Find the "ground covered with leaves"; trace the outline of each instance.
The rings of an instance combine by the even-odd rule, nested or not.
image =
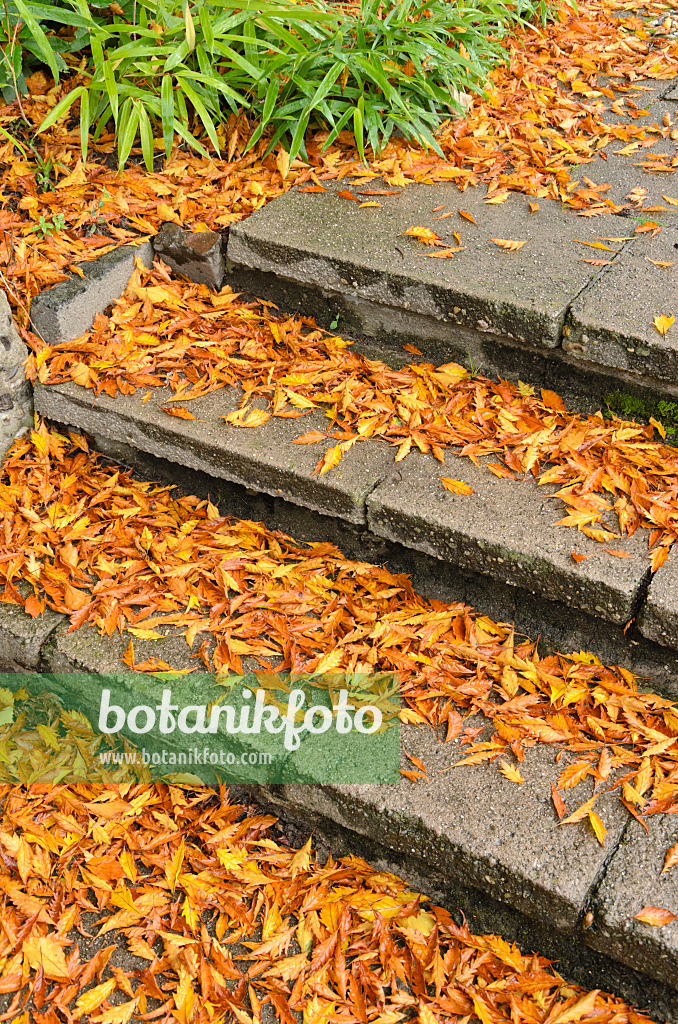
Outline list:
[[[246,117],[233,115],[217,129],[224,157],[205,158],[175,150],[162,168],[152,173],[132,165],[119,175],[109,160],[115,145],[112,134],[101,134],[86,164],[79,158],[80,130],[75,108],[39,137],[32,132],[68,92],[81,87],[87,76],[78,73],[55,86],[39,71],[29,78],[30,97],[0,109],[0,128],[21,141],[22,151],[3,134],[0,149],[2,196],[0,214],[0,282],[15,305],[20,324],[27,328],[31,295],[65,278],[82,261],[93,258],[115,245],[155,232],[165,220],[197,229],[224,229],[296,183],[348,177],[366,181],[380,174],[390,186],[402,187],[413,181],[455,181],[462,189],[485,181],[499,199],[513,189],[559,200],[587,215],[619,210],[605,195],[606,188],[571,178],[572,169],[597,156],[607,157],[607,147],[619,144],[638,154],[639,182],[645,168],[670,174],[678,164],[666,141],[675,129],[670,125],[642,126],[635,123],[645,100],[643,79],[666,80],[678,75],[678,44],[671,31],[672,2],[650,3],[642,19],[628,0],[582,0],[576,12],[563,4],[555,20],[543,29],[532,27],[502,41],[508,62],[491,73],[485,97],[473,96],[466,117],[449,120],[437,136],[444,158],[409,142],[392,140],[378,156],[368,154],[366,166],[358,158],[352,133],[346,130],[330,148],[322,150],[328,133],[310,132],[305,143],[308,161],[290,160],[281,146],[266,157],[267,139],[241,155],[255,127]],[[162,137],[155,141],[160,154],[165,147]]]
[[[198,666],[217,672],[242,672],[246,656],[264,672],[284,670],[307,673],[397,671],[401,677],[402,721],[441,729],[447,739],[462,737],[469,754],[459,764],[499,761],[500,770],[518,784],[522,781],[517,765],[537,742],[558,745],[568,757],[552,794],[555,811],[564,824],[585,823],[604,844],[605,826],[593,807],[602,791],[615,789],[628,811],[644,823],[650,815],[678,810],[678,709],[676,703],[656,694],[639,692],[634,675],[622,667],[606,667],[589,653],[540,655],[535,642],[516,636],[513,626],[495,622],[461,604],[427,600],[415,593],[409,578],[373,564],[346,559],[331,543],[299,544],[288,536],[255,523],[221,517],[216,506],[195,497],[173,497],[172,488],[137,482],[132,475],[101,463],[80,435],[63,436],[41,424],[31,437],[17,441],[5,462],[0,487],[4,534],[0,546],[1,600],[21,605],[34,617],[48,607],[69,615],[73,629],[93,624],[104,638],[117,631],[130,636],[124,662],[137,671],[164,672],[173,667],[157,658],[135,661],[134,640],[184,635]],[[594,780],[595,795],[569,810],[562,794],[586,779]],[[481,711],[489,720],[487,728],[465,728],[464,719]],[[416,762],[412,780],[425,777],[425,765]],[[19,585],[27,581],[33,592],[26,598]]]
[[[642,527],[648,529],[652,569],[662,566],[678,533],[678,451],[654,437],[655,429],[664,437],[664,427],[653,419],[648,427],[597,414],[586,416],[568,412],[556,392],[543,389],[538,397],[530,386],[473,375],[457,364],[411,364],[396,370],[353,351],[349,341],[317,329],[311,319],[278,316],[268,305],[241,301],[227,285],[217,296],[205,286],[172,280],[169,270],[158,262],[150,272],[139,263],[125,292],[109,316],[99,315],[92,330],[78,339],[49,348],[34,335],[29,336],[35,352],[27,366],[28,377],[49,385],[68,381],[111,396],[169,384],[175,394],[165,408],[169,415],[195,418],[183,403],[224,387],[242,388],[241,409],[224,417],[229,428],[257,428],[271,417],[302,417],[312,409],[324,409],[330,421],[326,431],[301,432],[296,443],[337,442],[321,455],[316,470],[320,475],[334,468],[353,444],[379,438],[397,446],[395,461],[403,460],[412,450],[433,454],[440,462],[450,447],[477,463],[480,456],[496,456],[500,461],[484,461],[488,469],[504,479],[531,473],[542,485],[555,484],[568,512],[556,525],[571,526],[604,545],[613,558],[627,555],[612,544]],[[458,494],[473,493],[466,484],[443,475],[441,485]]]
[[[495,935],[475,935],[393,875],[378,871],[355,855],[320,863],[310,841],[295,850],[272,827],[276,820],[228,801],[228,791],[193,790],[183,786],[127,786],[2,787],[0,888],[4,897],[0,959],[0,993],[10,1003],[2,1018],[20,1024],[51,1024],[82,1019],[104,1024],[151,1021],[205,1024],[234,1018],[240,1024],[329,1024],[393,1024],[412,1020],[422,1024],[478,1020],[485,1024],[562,1024],[585,1018],[600,1024],[647,1024],[649,1019],[615,997],[566,983],[542,956],[527,954]]]

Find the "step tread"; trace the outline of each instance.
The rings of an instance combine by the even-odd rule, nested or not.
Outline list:
[[[368,524],[374,533],[463,567],[486,574],[552,600],[556,592],[561,601],[622,625],[630,619],[650,571],[647,548],[647,534],[639,530],[634,535],[600,543],[571,528],[553,525],[568,513],[561,500],[550,496],[554,487],[540,486],[531,478],[513,480],[499,479],[488,469],[447,451],[444,466],[431,457],[414,451],[403,464],[399,464],[367,498]],[[455,495],[445,490],[439,479],[448,475],[471,486],[473,495]],[[606,548],[625,551],[630,557],[622,558],[608,554]],[[577,563],[571,554],[576,547],[585,560]]]
[[[382,209],[360,209],[359,203],[337,198],[335,194],[346,182],[328,185],[328,193],[309,195],[293,189],[231,228],[228,246],[229,260],[303,284],[310,284],[382,305],[401,308],[449,323],[451,337],[460,326],[511,337],[538,347],[558,347],[566,309],[575,296],[598,274],[598,268],[579,261],[592,252],[574,240],[593,241],[601,233],[596,219],[578,219],[553,200],[540,200],[540,212],[531,215],[527,196],[512,194],[504,204],[485,204],[486,190],[470,189],[461,194],[455,185],[412,184],[396,195],[382,198]],[[402,234],[413,225],[433,229],[454,248],[453,231],[458,231],[465,249],[446,259],[429,258],[432,249]],[[529,240],[518,253],[504,252],[490,239]],[[461,210],[474,217],[476,226],[457,215],[439,221],[442,212]],[[445,211],[431,212],[444,203]]]

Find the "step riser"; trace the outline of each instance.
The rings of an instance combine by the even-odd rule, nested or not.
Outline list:
[[[370,357],[382,359],[390,365],[399,366],[413,358],[402,349],[405,344],[414,344],[423,354],[414,361],[426,360],[438,365],[454,361],[485,375],[524,380],[537,388],[544,387],[558,392],[574,411],[593,412],[605,406],[606,397],[617,392],[639,399],[651,409],[658,400],[678,403],[678,387],[666,381],[641,377],[629,371],[614,369],[607,371],[596,364],[573,358],[561,347],[545,349],[513,341],[509,338],[449,323],[436,318],[360,298],[347,290],[335,291],[319,285],[306,285],[269,272],[231,263],[226,281],[234,290],[275,303],[283,313],[313,316],[319,326],[355,340],[355,349]]]
[[[461,601],[498,621],[514,622],[521,635],[540,638],[539,651],[544,654],[554,651],[590,650],[606,664],[619,664],[638,674],[642,687],[675,699],[678,695],[678,652],[648,640],[632,627],[624,633],[623,627],[596,619],[588,614],[476,573],[464,572],[440,559],[378,536],[367,528],[296,505],[289,501],[157,457],[125,444],[94,435],[91,440],[94,448],[118,464],[134,470],[136,478],[176,484],[182,493],[210,499],[217,504],[224,515],[265,523],[268,528],[281,530],[304,542],[324,541],[336,544],[347,557],[386,565],[391,572],[410,575],[415,590],[427,598],[451,602]],[[39,662],[34,661],[21,663],[35,669]]]

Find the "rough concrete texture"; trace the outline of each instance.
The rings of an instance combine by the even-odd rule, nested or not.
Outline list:
[[[647,638],[667,647],[678,647],[678,551],[674,545],[665,564],[652,576],[645,600],[638,616],[637,624],[640,631]]]
[[[465,752],[458,742],[443,743],[427,729],[409,726],[402,730],[402,747],[425,762],[429,780],[390,786],[285,786],[282,795],[286,802],[381,843],[399,853],[416,855],[433,870],[483,891],[488,896],[513,907],[532,918],[547,920],[556,931],[573,933],[609,855],[623,832],[626,811],[611,795],[602,797],[601,813],[609,829],[606,850],[602,849],[586,826],[560,826],[551,801],[551,785],[561,768],[555,763],[555,750],[540,746],[528,751],[520,769],[525,781],[517,785],[500,775],[497,763],[450,768]],[[480,716],[468,722],[478,725],[484,721]],[[403,767],[412,765],[404,758]]]
[[[32,329],[49,345],[74,340],[90,328],[97,313],[101,312],[123,293],[134,268],[134,260],[137,256],[146,266],[150,266],[153,259],[153,248],[150,240],[137,245],[122,246],[92,261],[84,262],[79,266],[85,277],[73,276],[70,280],[44,291],[33,300],[31,308]]]
[[[28,352],[15,327],[10,307],[5,292],[0,289],[0,457],[2,457],[17,437],[32,426],[33,420],[32,390],[24,375],[23,368]]]
[[[27,615],[21,606],[2,603],[0,607],[0,672],[19,671],[23,669],[35,670],[40,667],[42,648],[65,617],[47,608],[42,615],[32,618]]]
[[[568,316],[569,335],[563,346],[575,358],[628,371],[640,377],[653,377],[675,384],[678,380],[678,330],[675,326],[662,336],[654,325],[654,319],[658,314],[674,315],[675,275],[678,264],[678,230],[666,226],[659,234],[634,241],[574,303]],[[659,268],[649,260],[676,264],[667,268]]]
[[[226,425],[221,418],[237,408],[238,398],[235,389],[223,389],[190,403],[195,420],[180,420],[161,410],[172,394],[169,389],[158,389],[144,405],[140,395],[110,397],[102,393],[93,404],[92,392],[71,384],[36,388],[36,409],[48,418],[71,425],[110,441],[122,442],[142,451],[275,496],[286,497],[290,502],[356,523],[364,523],[366,496],[392,465],[392,454],[384,445],[358,444],[348,451],[337,468],[324,476],[310,476],[324,451],[336,442],[332,441],[326,445],[295,445],[293,440],[308,429],[326,429],[328,421],[321,412],[292,419],[272,418],[261,428],[237,428]]]
[[[678,841],[678,821],[674,814],[649,817],[649,833],[637,821],[630,824],[596,894],[592,904],[593,924],[587,935],[587,942],[594,947],[661,981],[678,988],[678,919],[659,928],[633,919],[647,905],[666,909],[678,915],[678,868],[674,867],[662,874],[666,851]]]
[[[194,232],[183,228],[176,224],[168,222],[164,224],[153,240],[154,252],[178,274],[198,283],[203,283],[217,291],[221,289],[225,273],[225,263],[222,251],[222,240],[220,235],[213,231]]]
[[[273,200],[246,220],[230,227],[228,260],[301,284],[313,284],[325,295],[353,291],[353,303],[363,302],[374,308],[378,319],[380,307],[399,308],[423,315],[453,340],[461,327],[539,347],[557,347],[567,307],[583,287],[597,275],[599,269],[580,261],[586,250],[574,240],[594,240],[600,226],[572,216],[556,202],[541,200],[539,215],[530,214],[527,196],[512,195],[503,205],[487,205],[485,188],[469,189],[462,194],[454,185],[410,185],[394,196],[379,197],[381,208],[361,209],[359,203],[338,198],[335,193],[347,183],[329,184],[328,194],[307,195],[294,190]],[[435,250],[402,233],[413,225],[432,229],[455,248],[454,230],[459,232],[464,249],[451,258],[428,258]],[[505,252],[489,239],[527,240],[519,252]],[[380,334],[381,324],[373,324],[366,309],[361,333]],[[442,205],[455,215],[444,219],[433,209]],[[475,225],[459,216],[459,209],[473,216]]]
[[[368,496],[367,522],[372,532],[434,556],[465,569],[486,574],[504,582],[550,599],[557,593],[559,601],[622,625],[632,618],[649,570],[646,539],[638,534],[606,545],[590,540],[577,530],[552,525],[567,514],[566,507],[531,479],[511,481],[497,478],[489,469],[447,452],[444,467],[431,457],[413,453],[407,460],[406,469],[400,465]],[[465,482],[474,490],[472,495],[454,495],[445,490],[439,478],[448,476]],[[632,557],[624,560],[607,554],[603,548],[611,546],[627,550]],[[571,554],[575,546],[588,558],[577,564]]]

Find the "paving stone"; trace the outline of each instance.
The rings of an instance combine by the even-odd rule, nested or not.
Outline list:
[[[238,394],[233,388],[218,391],[190,403],[196,420],[182,420],[169,415],[160,409],[172,394],[169,389],[156,389],[147,403],[142,404],[141,395],[110,397],[102,393],[93,404],[92,392],[72,384],[36,388],[36,408],[47,418],[74,426],[98,437],[127,444],[144,452],[189,467],[354,523],[365,523],[365,497],[391,467],[393,456],[386,446],[359,443],[348,451],[337,468],[321,477],[311,475],[325,448],[319,445],[295,445],[293,440],[308,429],[326,429],[328,421],[321,411],[294,419],[272,418],[261,428],[238,428],[227,426],[220,418],[237,408]]]
[[[562,346],[575,358],[629,372],[642,378],[655,378],[671,384],[678,382],[678,332],[675,328],[663,336],[654,327],[654,317],[661,313],[675,315],[676,272],[678,268],[678,230],[668,227],[653,237],[644,236],[634,241],[574,302],[568,315],[568,337]],[[663,261],[677,264],[666,269],[656,267],[649,260]]]
[[[678,919],[662,927],[654,926],[635,920],[634,916],[646,906],[653,906],[669,910],[678,916],[678,866],[661,875],[667,849],[678,841],[678,821],[674,814],[649,817],[649,834],[638,821],[631,823],[608,867],[592,906],[594,921],[585,938],[588,944],[661,981],[678,988]]]
[[[589,612],[595,616],[623,625],[631,618],[649,571],[647,539],[639,534],[610,543],[629,552],[632,558],[622,559],[606,554],[603,545],[572,529],[552,525],[566,514],[566,507],[531,479],[512,481],[495,477],[490,470],[447,452],[444,468],[430,456],[413,453],[370,494],[367,505],[367,521],[372,532],[411,548],[431,554],[455,566],[489,575],[500,581]],[[474,490],[474,495],[453,495],[444,489],[439,477],[448,476],[466,482]],[[570,554],[575,546],[588,558],[577,564]]]
[[[598,271],[580,260],[584,251],[575,240],[593,240],[600,232],[600,225],[573,216],[558,203],[544,199],[538,216],[530,215],[527,197],[513,195],[502,205],[487,205],[485,188],[469,189],[462,194],[454,185],[410,185],[395,196],[383,197],[381,208],[361,209],[358,203],[340,199],[333,193],[347,184],[329,185],[330,193],[307,195],[293,189],[229,230],[228,257],[231,262],[274,274],[299,286],[312,284],[318,292],[372,305],[365,313],[361,333],[378,336],[383,330],[383,310],[396,309],[426,316],[439,334],[442,326],[452,343],[461,328],[512,338],[517,342],[545,348],[557,346],[567,306]],[[432,250],[402,233],[412,226],[432,228],[454,248],[453,231],[458,231],[465,248],[450,259],[429,258]],[[496,246],[490,239],[528,240],[519,252],[508,253]],[[447,211],[463,210],[475,218],[476,226],[456,215],[443,220],[433,210],[444,203]]]
[[[47,608],[42,615],[33,618],[28,615],[20,605],[0,603],[0,671],[18,671],[22,669],[33,670],[39,667],[42,649],[64,618],[61,614]]]
[[[665,564],[652,576],[645,600],[637,618],[637,626],[645,637],[665,646],[674,648],[678,647],[678,551],[674,545]]]
[[[275,794],[289,805],[322,817],[367,838],[373,838],[396,852],[415,857],[450,880],[461,880],[500,902],[516,908],[529,917],[548,921],[555,931],[574,933],[591,891],[625,826],[625,809],[612,795],[603,795],[600,812],[610,832],[603,850],[586,826],[559,826],[552,803],[550,785],[561,769],[555,762],[556,751],[541,745],[528,750],[520,769],[525,781],[518,786],[499,774],[497,763],[447,769],[464,754],[457,741],[442,743],[427,729],[405,725],[401,737],[403,749],[422,759],[428,771],[428,781],[381,786],[286,786]]]
[[[84,277],[75,276],[63,283],[42,292],[32,301],[31,312],[32,329],[49,345],[74,340],[90,328],[97,313],[101,313],[122,294],[133,271],[135,256],[149,267],[153,259],[153,247],[149,240],[137,246],[131,245],[122,246],[94,260],[80,264]]]
[[[225,273],[225,263],[222,252],[222,239],[218,233],[213,231],[194,232],[168,222],[163,225],[153,241],[154,252],[178,274],[198,283],[203,283],[217,291],[221,289]]]

